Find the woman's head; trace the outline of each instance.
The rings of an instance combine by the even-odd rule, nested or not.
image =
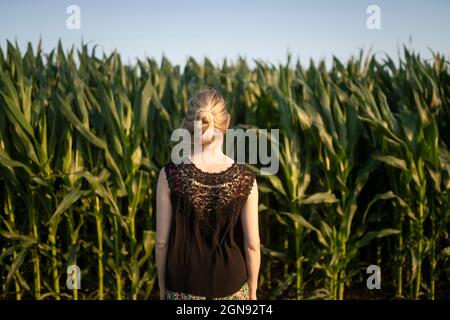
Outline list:
[[[188,106],[186,114],[182,124],[182,127],[188,130],[193,137],[194,133],[194,130],[197,124],[201,130],[200,134],[202,134],[201,139],[201,144],[207,144],[213,141],[214,137],[214,130],[217,129],[224,134],[229,125],[230,115],[227,110],[224,98],[215,90],[211,88],[207,88],[197,92],[188,101]]]

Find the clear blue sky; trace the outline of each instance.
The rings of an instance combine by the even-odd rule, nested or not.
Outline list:
[[[221,63],[224,56],[233,61],[240,55],[246,57],[250,62],[254,57],[275,63],[286,61],[288,51],[306,63],[311,57],[315,60],[324,58],[328,61],[334,55],[343,60],[358,52],[358,48],[373,48],[373,52],[386,52],[396,57],[398,47],[404,44],[422,53],[424,57],[431,57],[428,48],[450,55],[450,1],[444,0],[398,0],[392,1],[370,0],[339,1],[249,0],[184,0],[147,1],[81,0],[16,0],[12,1],[0,0],[0,45],[4,48],[7,39],[16,40],[22,48],[29,41],[35,44],[42,37],[45,50],[52,49],[60,38],[65,46],[79,45],[82,40],[97,45],[107,52],[117,49],[127,61],[132,61],[137,57],[153,56],[159,60],[163,53],[174,63],[184,65],[187,55],[199,59],[207,56],[215,63]],[[381,30],[368,30],[366,26],[366,8],[371,4],[377,4],[381,10]],[[81,30],[66,29],[66,8],[73,3],[81,8]]]

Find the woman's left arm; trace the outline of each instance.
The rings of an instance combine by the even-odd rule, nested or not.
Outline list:
[[[157,185],[156,202],[156,209],[157,213],[156,220],[156,237],[155,256],[158,275],[158,282],[160,290],[160,299],[163,300],[166,298],[166,288],[165,277],[168,243],[169,236],[172,217],[172,208],[170,198],[170,192],[167,179],[164,168],[160,172]]]

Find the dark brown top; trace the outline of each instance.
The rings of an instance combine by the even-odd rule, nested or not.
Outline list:
[[[169,290],[214,298],[228,295],[238,291],[247,279],[243,233],[240,216],[243,207],[252,188],[256,175],[254,171],[241,164],[234,163],[225,170],[215,173],[209,173],[201,170],[192,163],[175,164],[171,161],[164,167],[170,190],[173,215],[169,239],[166,268],[166,288]]]

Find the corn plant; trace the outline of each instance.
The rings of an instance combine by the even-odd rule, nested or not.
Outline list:
[[[351,296],[365,276],[365,267],[374,262],[382,264],[387,283],[383,292],[388,298],[449,298],[450,214],[450,151],[449,73],[448,60],[436,52],[430,62],[405,49],[398,62],[363,53],[344,62],[334,59],[329,67],[322,60],[304,65],[299,62],[276,65],[256,60],[251,68],[244,58],[216,65],[206,57],[201,63],[190,57],[183,68],[164,57],[158,62],[151,58],[123,64],[119,53],[100,54],[86,45],[64,49],[62,43],[45,54],[40,44],[27,46],[22,53],[17,44],[8,41],[0,51],[0,297],[7,299],[149,299],[158,297],[154,256],[155,190],[158,172],[170,157],[170,133],[181,124],[189,96],[204,86],[214,86],[225,98],[232,117],[231,128],[279,129],[280,170],[273,176],[259,176],[261,229],[263,254],[260,282],[263,297],[305,299],[321,298],[342,299]],[[69,286],[67,271],[74,265],[80,267],[81,287]]]

